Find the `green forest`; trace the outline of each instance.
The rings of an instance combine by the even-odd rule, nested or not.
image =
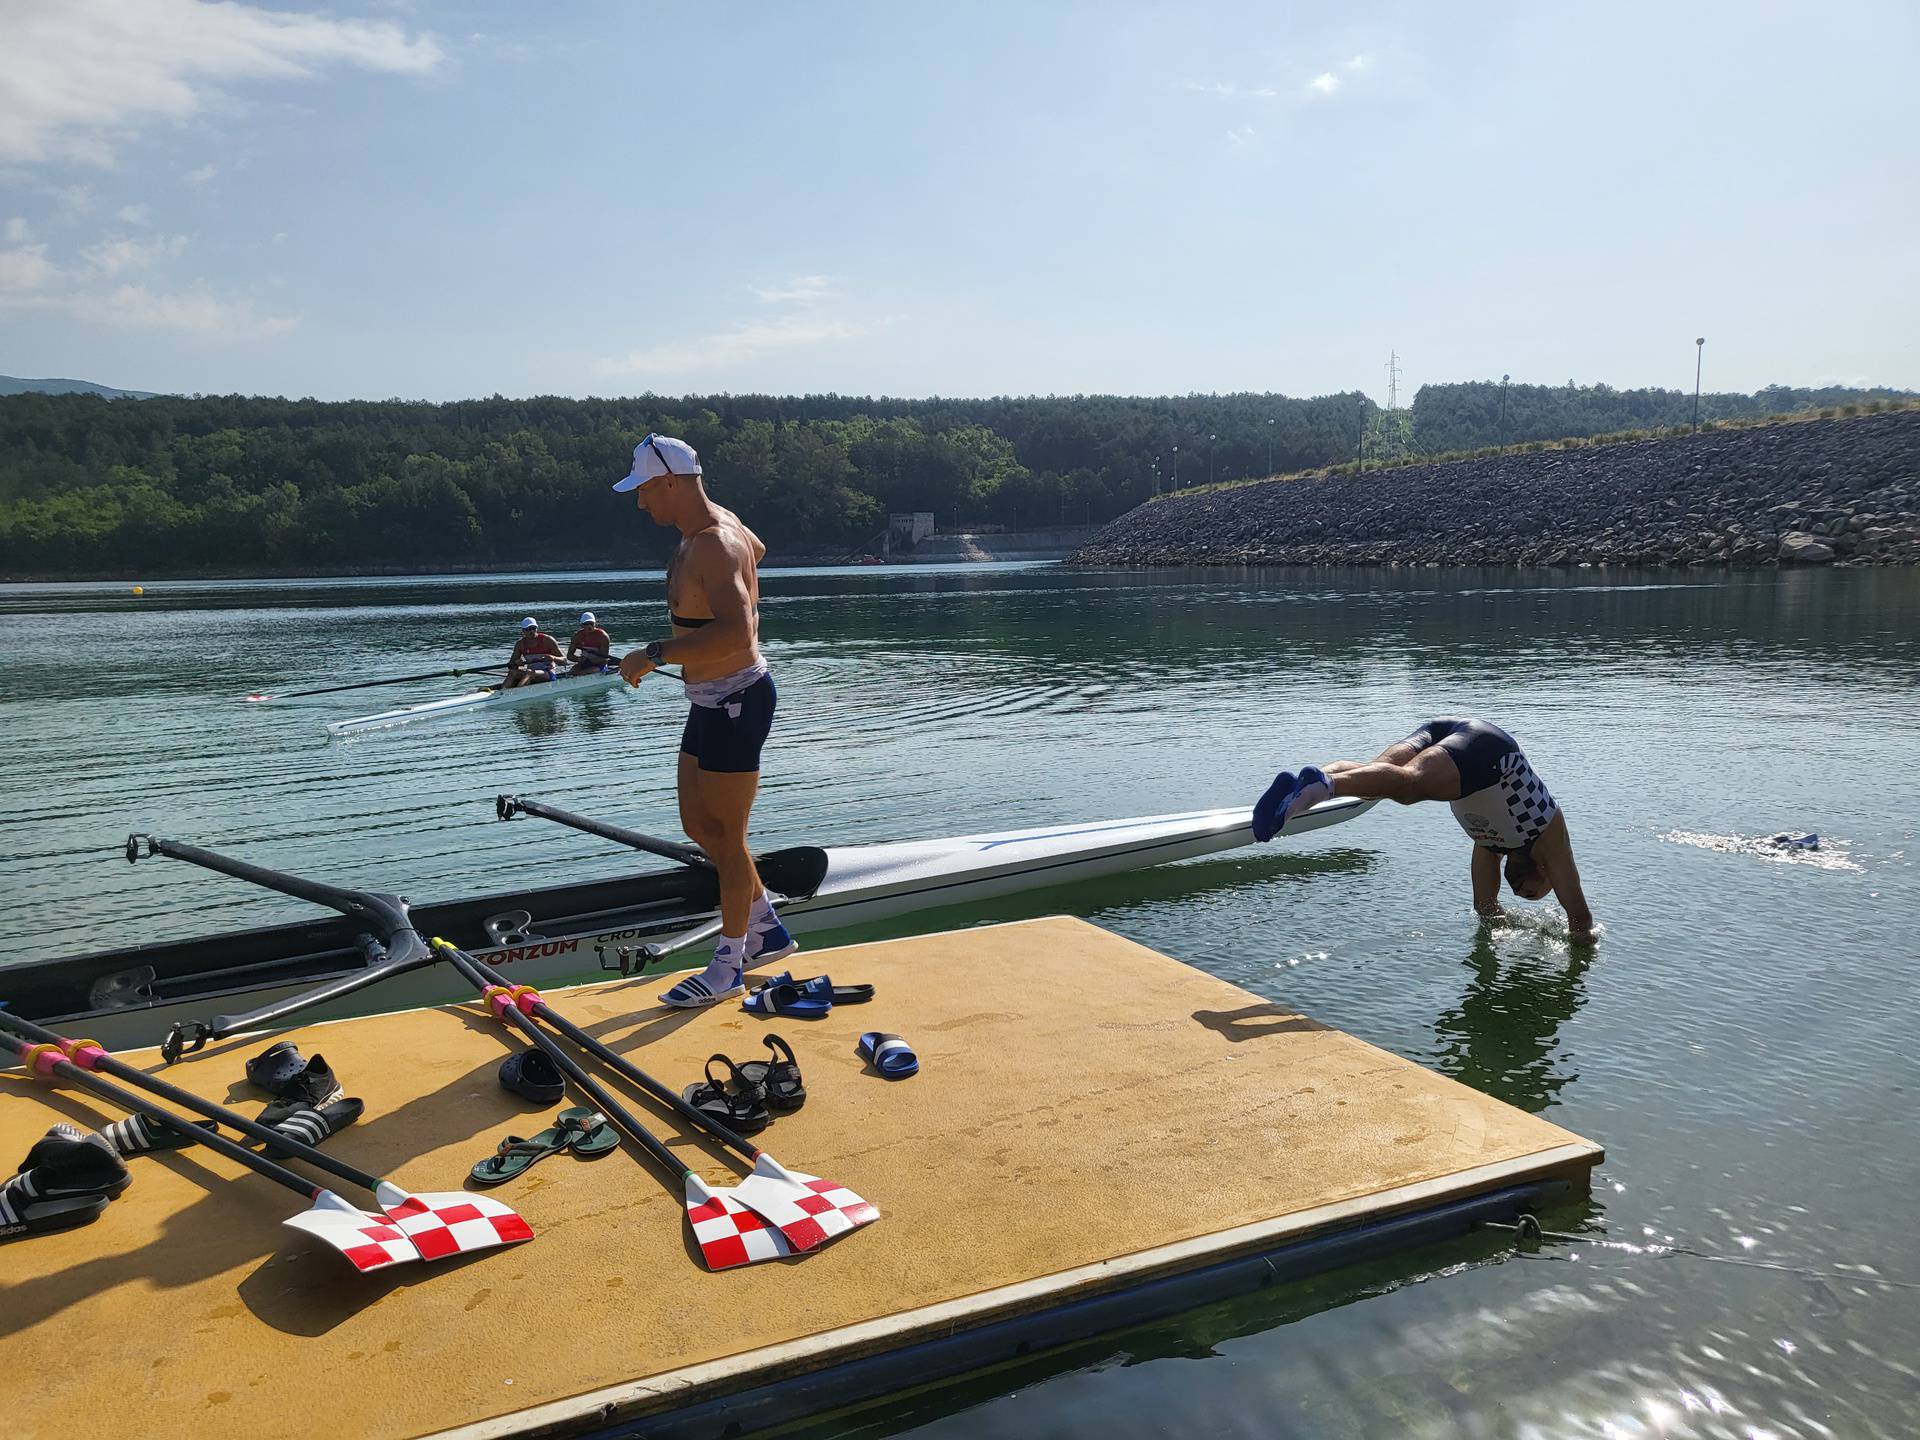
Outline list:
[[[194,396],[112,399],[86,394],[0,395],[0,573],[16,576],[314,573],[534,564],[654,565],[669,539],[643,523],[622,523],[608,486],[628,468],[634,442],[650,429],[680,435],[701,452],[711,492],[767,537],[776,557],[827,558],[866,551],[892,511],[931,510],[941,531],[1101,523],[1174,486],[1297,471],[1351,460],[1385,434],[1397,453],[1432,453],[1686,423],[1694,400],[1686,392],[1474,383],[1424,386],[1409,410],[1384,413],[1360,392],[1301,399],[1258,393],[1148,398],[1095,396],[912,400],[744,395],[616,400],[488,399],[443,403]],[[1775,388],[1701,397],[1702,419],[1746,418],[1903,393]]]

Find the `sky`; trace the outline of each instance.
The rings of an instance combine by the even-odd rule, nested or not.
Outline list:
[[[1420,383],[1472,379],[1691,388],[1698,335],[1707,390],[1838,383],[1920,388],[1920,192],[1912,152],[1920,127],[1920,11],[1907,0],[1824,3],[1401,4],[841,3],[285,4],[152,0],[0,1],[0,372],[151,390],[352,398],[744,392],[928,395],[1387,391],[1389,355],[1398,354],[1404,405]]]

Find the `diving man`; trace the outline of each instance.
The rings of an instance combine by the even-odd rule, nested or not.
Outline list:
[[[1511,735],[1487,721],[1447,717],[1430,721],[1365,764],[1342,760],[1279,775],[1254,807],[1254,838],[1268,841],[1289,819],[1334,796],[1389,799],[1407,805],[1429,800],[1445,801],[1474,844],[1471,872],[1474,909],[1485,918],[1503,914],[1498,900],[1502,871],[1515,896],[1534,901],[1552,892],[1566,911],[1571,938],[1586,943],[1594,939],[1594,921],[1582,890],[1565,817]]]

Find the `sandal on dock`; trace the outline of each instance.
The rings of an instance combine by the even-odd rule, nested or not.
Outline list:
[[[752,1014],[802,1019],[822,1019],[832,1008],[832,1000],[805,993],[800,985],[787,978],[781,977],[770,981],[750,993],[742,1002],[742,1009]]]
[[[74,1227],[92,1221],[131,1181],[125,1166],[108,1140],[63,1123],[53,1126],[30,1150],[18,1173],[0,1185],[0,1241]]]
[[[871,984],[836,986],[828,976],[821,975],[798,983],[801,992],[811,998],[826,1000],[829,1004],[847,1004],[866,1003],[874,999],[875,989]]]
[[[523,1173],[539,1160],[569,1149],[587,1159],[606,1153],[619,1144],[618,1134],[601,1116],[585,1107],[574,1107],[560,1113],[553,1125],[527,1138],[510,1135],[500,1142],[495,1153],[471,1167],[470,1177],[477,1184],[485,1186],[500,1184]]]
[[[747,1080],[742,1069],[727,1056],[716,1053],[706,1063],[706,1080],[686,1087],[682,1097],[686,1103],[741,1135],[752,1135],[766,1128],[771,1120],[765,1086]],[[714,1069],[716,1061],[727,1069],[727,1076],[715,1076]]]
[[[759,1085],[764,1088],[769,1109],[778,1113],[790,1113],[805,1104],[806,1092],[794,1053],[783,1037],[769,1033],[762,1042],[776,1057],[768,1061],[752,1060],[738,1064],[737,1072],[746,1083]]]
[[[880,1032],[866,1032],[859,1037],[857,1052],[879,1075],[890,1080],[905,1079],[918,1072],[919,1062],[911,1046],[898,1035]]]
[[[564,1078],[555,1062],[541,1049],[531,1048],[517,1051],[507,1056],[500,1065],[498,1075],[503,1088],[544,1108],[561,1100],[565,1093]]]

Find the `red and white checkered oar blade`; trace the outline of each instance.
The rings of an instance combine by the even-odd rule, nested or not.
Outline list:
[[[840,1183],[787,1169],[764,1153],[757,1155],[753,1171],[733,1191],[734,1197],[777,1229],[796,1252],[803,1253],[879,1218],[878,1208]]]
[[[400,1228],[423,1260],[434,1261],[533,1239],[531,1227],[514,1210],[492,1197],[464,1192],[410,1193],[384,1181],[375,1193],[392,1224]]]
[[[768,1260],[781,1259],[795,1253],[780,1232],[735,1198],[732,1190],[722,1187],[710,1187],[690,1171],[686,1178],[686,1214],[708,1270],[717,1271]]]
[[[357,1208],[332,1191],[320,1190],[311,1208],[284,1221],[286,1225],[318,1238],[338,1251],[354,1268],[366,1273],[420,1260],[420,1255],[404,1232],[392,1221]]]

